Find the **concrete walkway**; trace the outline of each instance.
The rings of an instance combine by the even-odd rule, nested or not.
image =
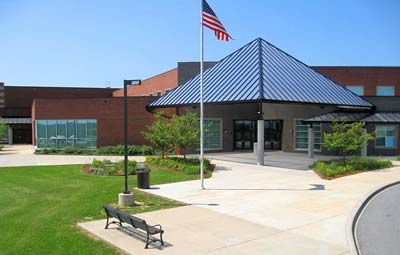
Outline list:
[[[13,146],[6,145],[4,149],[0,153],[0,167],[28,166],[49,165],[56,165],[79,164],[86,164],[90,163],[95,159],[101,160],[106,159],[113,161],[118,161],[124,158],[121,156],[91,156],[69,155],[38,155],[34,154],[33,146],[29,145],[11,145]],[[141,162],[145,160],[145,157],[141,156],[130,156],[129,159],[134,160]]]
[[[105,220],[95,221],[77,224],[84,230],[129,254],[138,255],[138,254],[191,255],[205,254],[212,255],[229,255],[233,254],[248,255],[258,255],[267,254],[271,255],[294,254],[319,254],[324,255],[343,254],[346,250],[342,247],[319,241],[292,233],[287,233],[275,228],[260,225],[235,217],[230,216],[194,206],[185,206],[176,208],[135,215],[144,219],[150,224],[161,223],[166,232],[164,236],[165,246],[161,246],[158,242],[149,246],[149,249],[145,250],[145,235],[131,228],[121,228],[115,225],[105,230]]]
[[[360,213],[355,223],[355,229],[354,233],[359,253],[356,254],[367,255],[379,255],[383,254],[388,255],[396,255],[400,254],[400,201],[400,183],[394,183],[375,192],[370,196],[369,196],[360,209]]]
[[[354,208],[364,196],[377,187],[400,179],[400,167],[364,173],[328,181],[320,179],[313,171],[296,171],[289,169],[259,166],[214,160],[218,167],[211,179],[206,180],[206,190],[201,190],[199,181],[183,182],[156,186],[148,192],[192,204],[187,207],[143,214],[144,218],[149,217],[150,223],[166,225],[166,239],[173,247],[161,251],[155,248],[155,253],[178,254],[322,254],[349,254],[346,233],[347,221]],[[143,247],[143,242],[131,239],[122,242],[122,236],[110,232],[101,232],[101,223],[92,222],[89,228],[91,233],[112,242],[120,248],[128,245],[132,251]],[[133,254],[152,254],[153,251],[136,250]],[[203,250],[198,250],[198,246],[205,246]],[[245,239],[242,235],[249,235]],[[258,235],[257,228],[261,231]]]

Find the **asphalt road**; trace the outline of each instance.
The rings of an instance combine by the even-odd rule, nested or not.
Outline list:
[[[359,251],[361,255],[400,255],[400,184],[397,184],[384,189],[377,194],[367,203],[358,219],[355,231],[355,236],[358,245]]]

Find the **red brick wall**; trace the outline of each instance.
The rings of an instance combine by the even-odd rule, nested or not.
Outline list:
[[[33,127],[34,129],[34,120],[47,119],[97,119],[97,142],[98,146],[123,144],[123,98],[97,98],[95,99],[60,99],[56,100],[48,99],[41,99],[35,100],[32,109]],[[146,111],[145,106],[155,99],[153,97],[130,97],[128,103],[128,126],[129,144],[147,144],[141,132],[145,130],[147,125],[150,125],[154,119],[153,114]],[[33,144],[35,143],[33,136]],[[36,132],[33,130],[33,134]]]
[[[5,116],[16,117],[29,117],[31,113],[31,107],[34,99],[55,99],[78,98],[98,98],[111,97],[113,92],[117,89],[101,88],[78,88],[56,87],[38,87],[16,86],[4,86],[5,104],[5,108],[0,109],[0,116],[7,117]]]
[[[155,97],[158,90],[163,95],[165,94],[165,90],[169,89],[170,90],[176,87],[178,82],[178,78],[177,76],[178,72],[176,68],[145,80],[143,80],[141,85],[135,85],[128,87],[128,96],[148,96],[151,92]],[[118,90],[113,93],[113,96],[118,97],[123,96],[123,90]]]
[[[400,97],[400,67],[330,67],[312,67],[317,71],[329,77],[333,80],[345,86],[348,85],[364,85],[364,96],[376,96],[376,87],[379,86],[387,86],[385,85],[395,86],[395,95]]]

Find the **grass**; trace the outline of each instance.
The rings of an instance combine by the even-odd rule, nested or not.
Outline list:
[[[338,159],[326,161],[318,161],[309,167],[313,169],[322,177],[329,178],[329,179],[348,175],[353,174],[360,172],[381,169],[385,168],[389,168],[393,166],[392,162],[388,160],[381,160],[366,158],[362,158],[359,157],[355,158],[351,158],[347,159],[345,165],[342,159]]]
[[[117,200],[117,195],[123,187],[123,177],[117,176],[99,176],[87,175],[80,173],[81,165],[70,165],[64,166],[14,167],[0,168],[0,254],[118,254],[118,252],[99,241],[93,240],[76,227],[76,223],[93,219],[106,218],[101,208],[101,204],[114,204]],[[136,201],[140,202],[140,205],[124,210],[130,213],[137,213],[181,206],[179,202],[165,199],[135,190],[134,195]],[[187,175],[183,173],[157,169],[153,169],[151,175],[151,185],[197,179],[198,176]],[[129,177],[130,187],[136,187],[136,177]]]

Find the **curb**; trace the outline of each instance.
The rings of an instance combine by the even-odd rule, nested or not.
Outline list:
[[[378,194],[384,190],[393,186],[398,185],[400,184],[400,181],[395,181],[397,182],[390,183],[377,188],[366,195],[362,200],[353,210],[353,211],[349,217],[347,223],[346,231],[347,239],[350,250],[350,254],[355,255],[361,255],[355,235],[355,231],[357,227],[358,220],[363,211],[371,200]]]

